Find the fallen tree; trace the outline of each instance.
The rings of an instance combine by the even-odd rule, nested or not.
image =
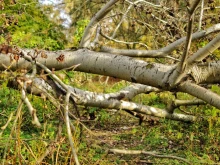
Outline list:
[[[219,74],[220,61],[215,61],[207,64],[199,62],[219,47],[220,36],[219,35],[208,44],[193,55],[187,60],[187,69],[185,69],[177,76],[181,76],[177,83],[173,83],[178,72],[179,66],[178,64],[170,65],[155,63],[151,63],[140,60],[133,59],[129,57],[115,54],[95,52],[84,48],[76,51],[66,50],[52,52],[40,50],[29,50],[16,48],[6,45],[2,45],[1,52],[1,70],[7,69],[14,70],[18,69],[21,70],[29,70],[33,67],[33,63],[35,63],[50,74],[52,73],[51,69],[55,70],[68,69],[75,66],[74,71],[78,71],[116,77],[128,81],[145,85],[144,87],[152,86],[161,90],[165,90],[175,92],[181,91],[196,97],[211,105],[215,106],[216,108],[220,108],[220,96],[202,86],[205,84],[215,84],[219,82]],[[98,100],[95,98],[100,98],[100,95],[90,93],[74,88],[70,91],[75,91],[76,95],[81,95],[79,103],[91,106],[99,106],[105,108],[113,108],[120,109],[119,102],[122,103],[122,101],[115,99],[115,106],[111,106],[113,99],[110,100],[111,94],[102,95],[102,100]],[[204,37],[209,32],[218,32],[220,28],[219,24],[215,25],[215,26],[203,31]],[[137,105],[135,109],[140,111],[143,108]],[[136,92],[141,93],[141,92],[138,87]],[[127,104],[129,110],[132,104]],[[158,115],[161,117],[165,117],[166,115]],[[180,38],[177,42],[180,40],[185,41]],[[3,51],[9,52],[5,54]],[[128,90],[127,93],[132,92]],[[167,116],[174,116],[171,114]],[[170,48],[170,45],[166,46]]]
[[[0,70],[5,71],[16,71],[20,72],[16,77],[9,85],[10,86],[18,89],[20,85],[23,102],[27,105],[32,117],[33,124],[40,126],[41,124],[38,120],[37,111],[31,104],[26,95],[27,91],[37,95],[43,94],[57,107],[61,106],[65,113],[65,120],[67,125],[69,138],[76,164],[79,164],[77,156],[72,143],[69,118],[69,104],[71,100],[77,112],[77,105],[81,105],[111,109],[123,110],[143,120],[145,115],[151,115],[157,117],[188,122],[194,122],[198,117],[185,114],[175,113],[175,108],[180,106],[208,104],[220,109],[220,96],[209,89],[209,85],[219,84],[220,80],[220,61],[214,58],[210,61],[206,60],[213,52],[219,49],[220,45],[220,24],[216,24],[206,29],[193,32],[194,15],[200,1],[196,0],[192,4],[188,4],[188,23],[186,36],[181,37],[164,47],[153,50],[129,49],[123,49],[107,47],[101,44],[100,39],[101,36],[117,42],[114,37],[109,37],[104,33],[102,28],[99,24],[112,9],[118,0],[111,0],[92,18],[85,31],[78,50],[71,50],[50,51],[34,49],[24,49],[4,43],[0,47]],[[133,84],[115,93],[96,93],[76,88],[65,84],[56,76],[55,72],[60,70],[77,71],[102,75],[109,76],[132,82]],[[172,100],[172,102],[167,102],[167,107],[162,109],[132,102],[132,98],[139,94],[143,93],[147,94],[151,92],[164,92],[169,91],[173,93],[182,92],[194,96],[194,100],[188,100],[184,101]],[[193,52],[189,52],[193,41],[205,39],[207,37],[211,38],[209,42],[203,47],[198,49]],[[167,58],[173,60],[172,64],[146,61],[142,58]],[[132,2],[127,1],[131,6],[142,5],[149,2],[141,1]],[[172,57],[171,53],[180,49],[182,49],[181,53],[176,57]],[[63,98],[64,107],[58,101],[59,96]],[[162,6],[149,3],[149,5],[160,8]],[[41,74],[43,69],[45,74]],[[93,33],[95,26],[96,32]],[[121,22],[123,21],[124,17],[122,17]]]

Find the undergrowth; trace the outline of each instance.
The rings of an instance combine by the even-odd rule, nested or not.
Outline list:
[[[78,150],[78,154],[81,164],[98,164],[100,165],[115,164],[185,164],[178,160],[157,158],[147,155],[130,155],[112,154],[107,152],[110,148],[129,149],[151,151],[155,151],[162,154],[182,157],[188,160],[193,164],[210,164],[220,162],[220,111],[212,106],[202,106],[180,107],[179,112],[186,112],[203,118],[204,119],[194,123],[186,123],[162,119],[150,119],[139,125],[138,120],[121,110],[117,111],[113,110],[106,110],[98,108],[87,107],[79,107],[81,111],[83,127],[79,121],[73,120],[72,121],[76,128],[76,132],[73,134],[73,138],[75,146]],[[37,159],[43,155],[50,146],[54,149],[43,159],[42,164],[70,164],[73,160],[65,128],[65,124],[61,125],[62,131],[57,141],[55,141],[61,123],[63,123],[62,112],[54,106],[47,100],[43,100],[41,97],[30,95],[28,96],[36,110],[39,120],[42,124],[41,128],[35,127],[31,122],[31,118],[27,108],[24,105],[20,113],[18,108],[21,92],[7,87],[7,82],[2,82],[0,86],[0,162],[7,164],[35,164]],[[101,92],[112,92],[117,91],[129,84],[123,81],[115,80],[106,84],[106,77],[102,77],[80,73],[68,73],[63,76],[64,81],[69,84],[92,91]],[[147,95],[142,94],[134,98],[135,101],[144,104],[164,108],[164,103],[172,98],[171,93],[165,93],[161,94],[155,93],[151,93]],[[177,95],[179,99],[188,99],[191,97],[185,94],[179,93]],[[88,112],[95,114],[95,120],[89,120]],[[7,126],[5,125],[9,119],[11,115],[11,119]],[[214,86],[213,89],[217,91],[218,87]]]

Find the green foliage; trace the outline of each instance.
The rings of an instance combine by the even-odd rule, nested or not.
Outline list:
[[[92,128],[93,134],[85,129],[83,131],[80,143],[78,142],[79,136],[79,128],[76,126],[77,133],[73,135],[73,140],[77,147],[79,159],[82,164],[99,164],[103,165],[108,164],[137,164],[138,161],[144,159],[145,156],[139,155],[134,156],[130,155],[106,155],[106,151],[110,148],[133,149],[137,150],[156,151],[166,155],[170,154],[188,159],[194,164],[206,163],[207,162],[211,163],[218,162],[220,158],[220,151],[219,147],[220,143],[220,125],[219,118],[220,112],[218,109],[208,106],[191,107],[183,110],[203,116],[204,120],[192,124],[162,119],[156,122],[146,121],[140,126],[137,120],[121,110],[117,112],[106,111],[105,109],[99,110],[95,108],[88,108],[88,113],[95,113],[98,119],[88,123],[84,123],[87,127]],[[3,82],[0,87],[0,125],[2,126],[7,122],[9,114],[13,112],[13,117],[7,128],[0,133],[0,154],[3,155],[7,144],[11,151],[6,152],[8,160],[18,164],[20,160],[17,158],[19,153],[27,160],[29,164],[34,164],[35,158],[41,156],[54,139],[56,135],[57,131],[60,113],[50,102],[44,101],[39,97],[29,95],[29,99],[37,110],[38,117],[43,126],[39,128],[34,127],[31,122],[31,117],[27,109],[23,107],[21,116],[16,125],[16,137],[14,134],[12,139],[9,138],[15,117],[18,103],[20,96],[20,92],[12,89],[7,88],[7,82]],[[44,161],[52,165],[56,159],[60,162],[68,164],[70,160],[70,150],[65,126],[63,126],[62,137],[63,141],[59,141],[55,151],[52,155],[47,157]],[[154,105],[161,104],[165,101],[169,100],[170,93],[156,94],[158,93],[145,94],[135,97],[135,101],[140,103]],[[149,157],[149,161],[158,164],[185,164],[177,160],[168,159],[164,159]],[[108,85],[104,88],[110,92],[116,91],[124,87],[125,83],[121,81],[114,84]],[[178,93],[177,96],[182,99],[188,99],[191,97],[182,93]],[[77,73],[68,73],[68,76],[73,78],[76,84]],[[219,91],[217,86],[213,86],[212,90],[217,92]],[[88,89],[91,83],[85,83],[84,87]],[[15,136],[18,140],[14,141]],[[83,73],[78,74],[82,76]],[[17,150],[15,152],[15,145]],[[91,82],[90,78],[88,81]]]
[[[57,114],[53,113],[54,109],[49,102],[44,102],[39,97],[33,96],[29,96],[29,99],[32,101],[33,105],[37,110],[37,114],[39,118],[40,122],[44,123],[42,128],[38,128],[34,127],[30,120],[32,120],[28,110],[26,107],[23,108],[20,114],[18,114],[18,102],[20,99],[20,92],[12,89],[7,88],[5,85],[7,83],[3,83],[0,87],[0,99],[1,97],[0,105],[0,127],[6,124],[8,120],[11,113],[13,113],[12,119],[9,123],[6,129],[2,129],[0,132],[0,153],[1,157],[0,162],[2,162],[3,155],[6,154],[6,158],[10,160],[14,165],[21,161],[18,157],[19,153],[26,160],[28,160],[30,164],[34,164],[37,158],[42,155],[45,151],[47,146],[55,137],[57,129],[57,121],[54,121],[54,118],[57,118]],[[7,151],[6,148],[16,148],[16,150],[11,150]],[[19,115],[16,123],[14,123],[17,115]]]
[[[99,114],[100,114],[100,120],[102,124],[105,124],[106,121],[109,120],[110,116],[109,113],[106,112],[106,110],[101,110]]]
[[[25,48],[38,48],[52,50],[63,49],[65,45],[66,41],[65,35],[62,32],[63,28],[50,21],[46,15],[43,12],[37,0],[30,1],[28,0],[17,0],[16,2],[12,2],[7,0],[4,0],[4,6],[3,10],[0,10],[0,29],[2,32],[0,36],[0,43],[6,42],[10,44],[19,46]]]
[[[76,25],[75,29],[76,27],[75,33],[74,31],[73,42],[73,46],[78,47],[79,44],[83,35],[83,33],[86,27],[89,22],[89,20],[79,20],[81,21],[77,21]]]
[[[220,94],[220,89],[218,85],[212,85],[211,90],[216,93],[219,94]]]
[[[203,47],[207,45],[208,41],[200,41],[202,42],[198,42],[197,45],[199,47]]]

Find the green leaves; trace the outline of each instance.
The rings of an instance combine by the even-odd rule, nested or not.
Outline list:
[[[77,46],[76,47],[78,46],[83,35],[84,31],[86,27],[89,22],[89,20],[81,20],[77,22],[76,25],[76,30],[73,37],[73,46]]]
[[[28,0],[18,0],[15,4],[11,5],[5,1],[5,5],[3,10],[0,10],[0,43],[10,42],[10,44],[19,46],[25,48],[37,48],[50,50],[54,50],[63,49],[67,41],[65,35],[62,33],[63,27],[57,25],[53,22],[45,15],[41,9],[41,7],[38,3],[38,1],[33,1],[29,2]],[[7,36],[11,36],[11,41],[7,41]]]

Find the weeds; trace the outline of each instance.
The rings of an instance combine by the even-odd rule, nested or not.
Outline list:
[[[196,115],[202,116],[204,119],[193,124],[161,119],[155,122],[147,121],[138,126],[138,120],[123,111],[116,111],[91,108],[89,106],[87,111],[81,113],[95,113],[95,120],[85,120],[84,125],[91,129],[92,133],[85,129],[79,130],[80,123],[76,121],[72,121],[78,131],[72,136],[81,164],[98,164],[102,165],[111,164],[139,164],[144,163],[167,164],[185,164],[177,160],[155,158],[151,156],[137,155],[117,155],[108,154],[107,150],[113,148],[130,149],[152,151],[156,151],[165,154],[171,154],[176,156],[180,156],[188,160],[194,164],[209,163],[219,162],[220,158],[220,122],[219,118],[220,112],[219,110],[208,105],[204,106],[194,106],[186,108],[182,107],[179,108]],[[20,95],[18,91],[7,88],[7,82],[1,84],[0,93],[0,126],[3,128],[0,132],[0,157],[2,162],[5,154],[5,164],[35,164],[36,160],[46,152],[48,148],[52,147],[51,152],[43,159],[43,163],[48,164],[67,164],[73,161],[64,125],[62,125],[62,132],[58,139],[56,136],[58,131],[60,116],[60,111],[49,102],[42,99],[40,97],[29,95],[30,99],[35,107],[38,109],[37,113],[40,121],[43,127],[39,128],[33,126],[28,115],[28,111],[25,106],[19,115],[14,127],[13,127],[18,111],[18,102]],[[148,95],[141,94],[133,99],[138,102],[150,105],[156,105],[159,107],[164,107],[164,101],[171,99],[169,93],[162,94],[152,93]],[[109,85],[107,87],[99,86],[98,91],[104,91],[113,92],[118,90],[127,85],[123,80]],[[79,72],[81,80],[84,84],[83,86],[88,89],[95,90],[97,87],[96,82],[89,83],[86,81],[92,81],[94,75],[89,77],[89,80],[85,80],[86,76]],[[75,79],[73,74],[67,75],[73,79],[67,83],[79,83],[79,80]],[[190,98],[190,96],[179,93],[176,95],[180,98]],[[9,119],[10,114],[12,116],[6,128],[3,127]],[[82,131],[82,135],[80,137],[80,131]]]

